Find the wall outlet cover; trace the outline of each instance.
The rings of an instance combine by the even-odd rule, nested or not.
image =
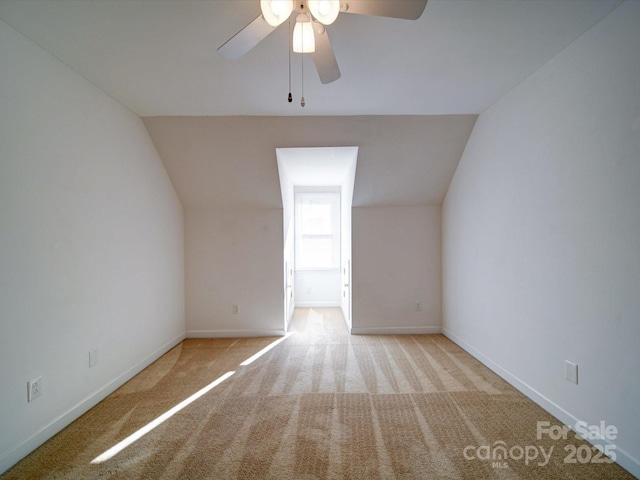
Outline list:
[[[42,376],[38,376],[28,381],[27,401],[30,402],[42,395]]]
[[[565,379],[573,383],[578,384],[578,365],[569,361],[565,361]]]
[[[99,353],[98,349],[93,349],[89,351],[89,366],[90,368],[96,366],[99,362]]]

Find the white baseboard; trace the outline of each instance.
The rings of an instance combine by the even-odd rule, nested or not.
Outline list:
[[[296,302],[294,307],[307,308],[326,308],[341,307],[341,303],[331,302],[316,302],[310,301],[308,302]]]
[[[84,399],[76,405],[50,422],[29,438],[10,451],[3,454],[0,458],[0,474],[1,474],[89,410],[121,386],[182,341],[186,337],[182,334],[166,343],[144,359],[95,392]]]
[[[251,337],[260,337],[283,336],[286,334],[285,329],[263,329],[259,330],[188,330],[186,333],[186,338],[228,338]]]
[[[428,334],[440,334],[442,330],[440,326],[424,326],[410,327],[395,326],[393,327],[351,327],[351,334],[356,335],[394,335],[411,334],[415,335]]]
[[[514,375],[505,368],[495,362],[467,343],[459,337],[443,327],[441,332],[448,338],[506,381],[515,388],[534,402],[559,420],[565,425],[572,427],[581,419],[566,410],[542,394]],[[598,440],[600,444],[610,445],[614,448],[616,455],[616,462],[635,476],[640,478],[640,461],[608,440]]]

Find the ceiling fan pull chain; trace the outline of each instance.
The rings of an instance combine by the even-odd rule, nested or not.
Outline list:
[[[302,46],[301,61],[301,94],[302,92],[301,101],[301,107],[305,107],[304,88],[304,35],[302,35],[301,42]]]
[[[302,91],[301,102],[301,106],[303,107],[305,106],[304,89],[304,54],[300,54],[302,55],[302,72],[301,87]]]
[[[293,99],[291,91],[291,56],[292,44],[291,21],[291,17],[289,17],[288,26],[289,24],[289,41],[288,58],[289,80],[289,85],[288,102],[291,103]]]

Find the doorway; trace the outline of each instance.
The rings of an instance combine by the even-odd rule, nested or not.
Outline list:
[[[350,333],[352,324],[351,311],[352,300],[351,269],[351,211],[357,159],[358,147],[319,147],[315,148],[276,148],[283,206],[283,261],[284,327],[287,332],[296,307],[311,308],[328,307],[339,308],[342,312],[346,328]]]
[[[296,187],[294,191],[294,219],[295,307],[341,307],[341,280],[340,263],[342,258],[341,245],[341,228],[340,209],[341,193],[339,187]]]

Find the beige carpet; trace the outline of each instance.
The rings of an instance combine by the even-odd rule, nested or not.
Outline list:
[[[194,339],[186,340],[0,477],[4,478],[127,479],[209,478],[214,479],[485,479],[619,479],[634,478],[616,464],[590,462],[601,460],[596,451],[570,433],[567,440],[551,440],[547,435],[537,439],[537,422],[562,425],[442,335],[372,336],[348,336],[337,310],[297,309],[292,334],[285,339],[273,338],[239,339]],[[247,365],[247,360],[277,340],[277,344]],[[576,463],[564,463],[574,448],[577,453]]]

